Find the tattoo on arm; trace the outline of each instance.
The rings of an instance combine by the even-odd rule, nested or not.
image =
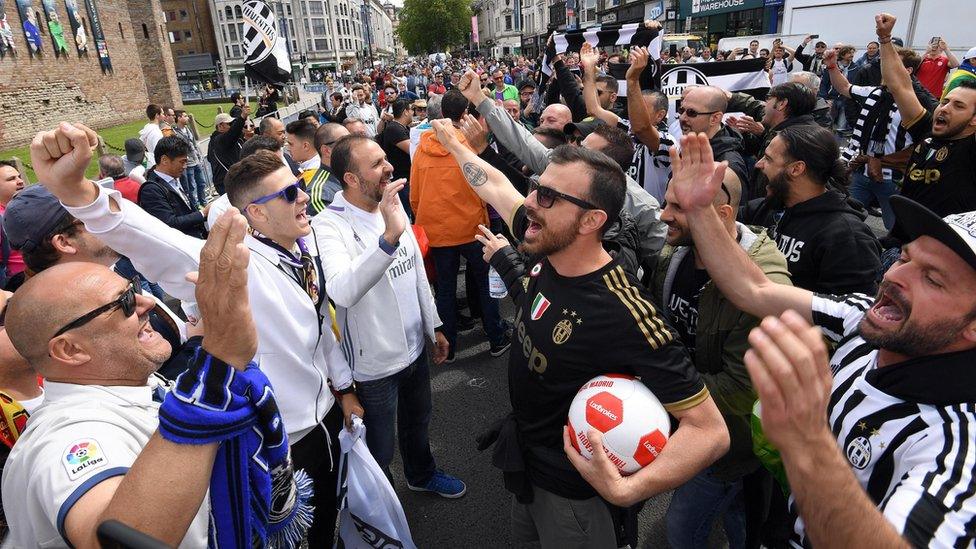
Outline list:
[[[462,171],[465,177],[471,186],[478,187],[484,185],[487,181],[487,174],[485,170],[473,162],[467,162],[462,167]]]

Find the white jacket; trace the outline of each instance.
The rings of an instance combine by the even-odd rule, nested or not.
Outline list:
[[[290,268],[280,265],[277,251],[248,235],[244,240],[251,252],[248,268],[248,294],[258,336],[258,348],[254,359],[269,378],[274,388],[285,427],[293,444],[320,422],[335,402],[327,384],[327,378],[331,379],[336,389],[344,389],[352,383],[351,372],[332,331],[327,301],[323,298],[323,320],[307,293],[292,276]],[[74,216],[84,222],[87,230],[96,235],[111,248],[130,258],[137,270],[156,282],[169,294],[185,302],[195,301],[195,286],[184,279],[186,273],[198,270],[200,252],[205,242],[170,227],[132,203],[122,199],[120,193],[100,187],[98,199],[86,206],[65,208]],[[305,237],[311,255],[318,255],[314,236]],[[111,212],[108,197],[113,197],[122,211]]]
[[[380,379],[395,373],[410,365],[409,350],[393,284],[387,275],[387,270],[396,258],[380,248],[378,240],[360,239],[356,235],[370,232],[350,211],[341,190],[328,207],[313,218],[312,224],[322,259],[327,292],[335,305],[341,334],[343,351],[357,381]],[[400,239],[410,239],[416,254],[417,290],[425,335],[429,341],[435,341],[434,329],[441,324],[423,265],[417,242],[412,230],[407,229]]]

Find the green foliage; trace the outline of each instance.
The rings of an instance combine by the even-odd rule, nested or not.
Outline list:
[[[468,0],[405,0],[397,32],[405,47],[411,54],[430,53],[446,51],[452,47],[466,44],[470,30],[471,12]]]

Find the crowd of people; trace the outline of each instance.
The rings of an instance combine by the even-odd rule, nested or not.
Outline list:
[[[678,59],[637,46],[602,52],[589,45],[551,59],[551,79],[540,79],[541,59],[421,58],[349,77],[328,78],[320,106],[287,123],[275,117],[275,89],[266,87],[259,117],[238,93],[228,114],[218,114],[204,155],[181,110],[149,104],[144,130],[126,142],[126,156],[100,156],[98,182],[85,177],[98,136],[84,124],[64,122],[34,137],[30,159],[40,184],[26,186],[13,164],[0,162],[3,292],[0,296],[0,437],[5,456],[1,491],[10,547],[98,546],[98,525],[111,518],[173,546],[331,545],[336,533],[340,430],[362,417],[368,450],[389,478],[396,446],[408,489],[455,499],[467,494],[465,480],[439,468],[432,447],[431,367],[466,359],[457,334],[481,328],[491,357],[507,356],[510,408],[478,437],[511,495],[511,539],[547,547],[636,547],[635,517],[648,499],[670,491],[666,537],[673,548],[705,547],[718,520],[730,548],[806,546],[969,546],[976,542],[976,445],[974,437],[976,318],[976,47],[959,62],[940,38],[921,57],[891,36],[896,17],[882,13],[875,18],[876,39],[856,61],[856,46],[805,40],[794,49],[713,51],[685,48]],[[581,457],[565,427],[573,396],[599,374],[637,375],[671,414],[672,432],[663,453],[637,473],[623,477],[592,430],[593,460]],[[686,86],[678,101],[640,83],[649,63],[718,61],[768,56],[769,91],[763,98],[706,85]],[[625,94],[608,65],[627,62]],[[507,319],[499,300],[511,300],[515,314]],[[885,230],[871,228],[868,215],[880,216]]]

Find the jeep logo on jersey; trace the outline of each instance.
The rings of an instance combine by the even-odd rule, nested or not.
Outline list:
[[[852,466],[859,470],[865,469],[871,460],[872,454],[871,442],[866,437],[857,437],[849,443],[846,449],[846,454],[848,459]]]
[[[622,400],[608,392],[602,392],[595,395],[588,400],[586,404],[586,420],[589,425],[601,432],[605,433],[622,423],[623,407]]]
[[[705,86],[709,85],[707,77],[699,70],[687,65],[682,65],[664,72],[661,78],[661,91],[673,102],[680,99],[684,88],[691,85],[696,85]]]
[[[386,534],[377,528],[367,523],[357,516],[350,512],[350,516],[353,520],[355,526],[366,546],[378,549],[402,549],[403,545],[400,541]]]

